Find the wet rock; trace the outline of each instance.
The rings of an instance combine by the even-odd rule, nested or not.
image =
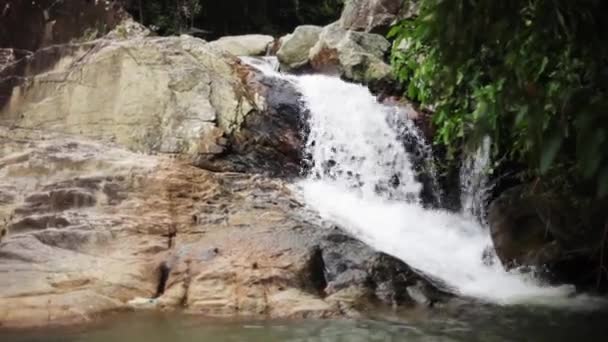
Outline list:
[[[273,89],[260,78],[259,72],[242,64],[233,56],[202,40],[187,36],[162,38],[145,36],[133,21],[126,21],[103,39],[88,42],[53,46],[36,52],[29,58],[25,58],[0,71],[0,99],[6,100],[0,107],[0,124],[30,129],[50,130],[118,143],[134,151],[146,153],[160,153],[184,156],[194,160],[195,165],[217,171],[284,173],[280,165],[294,163],[291,147],[299,144],[296,132],[301,127],[289,125],[300,121],[298,116],[287,117],[297,112],[285,105],[287,98],[277,93],[294,94],[293,86],[285,83],[286,90]],[[220,40],[228,42],[253,39],[253,42],[267,41],[273,37],[255,37]],[[112,200],[117,200],[119,189],[107,184],[106,190]],[[131,28],[125,37],[115,37],[123,26]],[[297,95],[291,102],[299,101]]]
[[[255,73],[248,75],[250,84],[257,95],[264,98],[264,105],[257,111],[247,116],[242,123],[240,129],[226,136],[225,144],[229,147],[226,152],[218,155],[206,153],[198,155],[193,164],[200,167],[217,171],[255,172],[275,176],[292,178],[299,175],[301,171],[306,134],[306,111],[301,100],[302,96],[292,83],[283,79],[268,77]]]
[[[358,293],[365,293],[374,300],[390,307],[405,306],[412,306],[417,303],[430,306],[439,301],[445,301],[452,296],[438,289],[433,283],[401,261],[388,255],[373,250],[360,241],[342,233],[337,232],[324,237],[321,246],[325,277],[327,283],[326,294],[330,296],[347,289],[351,292],[353,287],[358,288]],[[414,289],[418,289],[416,298],[408,294]],[[420,300],[421,296],[425,298],[424,302]]]
[[[549,281],[556,283],[567,283],[576,285],[582,289],[598,290],[607,285],[601,281],[603,272],[598,266],[603,263],[600,252],[605,241],[603,235],[605,230],[604,211],[605,204],[600,201],[587,205],[582,209],[574,205],[567,199],[545,191],[532,191],[529,185],[519,185],[503,192],[490,204],[488,218],[492,238],[498,258],[507,269],[519,267],[523,270],[530,270],[543,276]]]
[[[547,198],[528,194],[522,186],[505,192],[490,205],[488,219],[496,251],[502,263],[510,268],[523,265],[532,266],[543,266],[560,255],[560,248],[556,244],[556,237],[560,236],[568,223],[565,208],[559,209],[560,204]]]
[[[209,43],[209,46],[215,49],[221,50],[236,56],[265,56],[274,42],[274,38],[271,36],[255,34],[250,35],[234,36],[229,36],[223,37],[215,41]]]
[[[427,307],[436,301],[432,291],[423,292],[427,299],[418,301],[409,294],[418,283],[434,286],[401,262],[374,250],[336,229],[327,229],[317,216],[299,206],[286,182],[254,174],[209,172],[165,155],[150,156],[133,153],[119,146],[46,132],[0,129],[0,140],[5,148],[0,154],[0,177],[15,184],[15,196],[24,202],[1,205],[0,210],[13,214],[13,232],[0,243],[0,273],[10,272],[10,277],[0,277],[0,304],[3,324],[10,327],[82,322],[104,312],[129,308],[148,310],[181,310],[217,317],[296,318],[356,317],[377,306],[400,308]],[[100,198],[105,196],[105,184],[113,184],[122,189],[122,201],[97,200],[94,206],[69,206],[60,211],[48,211],[48,205],[32,206],[27,214],[15,211],[28,203],[48,203],[50,192],[61,189],[79,189]]]

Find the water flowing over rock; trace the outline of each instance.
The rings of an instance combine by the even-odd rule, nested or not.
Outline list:
[[[301,185],[306,203],[320,213],[322,217],[335,223],[378,250],[398,258],[426,275],[434,286],[460,295],[502,304],[537,302],[556,305],[567,303],[574,288],[570,286],[546,286],[531,276],[505,271],[500,263],[487,263],[488,254],[492,254],[490,234],[476,219],[466,215],[428,209],[423,206],[420,196],[421,185],[416,178],[410,155],[392,124],[395,107],[380,104],[366,87],[347,83],[338,78],[319,75],[306,75],[295,77],[310,113],[310,131],[307,142],[307,150],[312,166],[307,178]]]
[[[0,277],[0,323],[6,328],[87,322],[108,311],[140,309],[182,310],[212,316],[250,316],[261,318],[358,316],[375,305],[425,307],[450,299],[404,263],[376,251],[321,219],[302,205],[298,195],[285,180],[268,176],[294,177],[299,174],[304,151],[307,118],[300,89],[289,80],[271,77],[198,39],[188,36],[161,38],[151,36],[127,22],[102,39],[47,47],[18,59],[0,71],[4,100],[0,114],[0,225],[3,233],[0,244],[0,274],[10,275]]]
[[[237,58],[211,46],[202,40],[188,36],[160,38],[147,37],[127,22],[118,28],[134,35],[114,39],[116,31],[111,32],[106,38],[89,42],[51,46],[21,59],[0,71],[0,124],[29,129],[49,130],[114,141],[136,151],[147,153],[169,153],[190,157],[197,165],[217,171],[252,171],[295,176],[299,171],[298,156],[303,147],[298,142],[301,129],[297,105],[287,106],[274,100],[275,87],[268,87],[256,77],[254,69],[241,64]]]
[[[328,317],[355,315],[377,303],[410,307],[418,305],[407,293],[408,288],[416,289],[425,281],[400,261],[382,262],[386,257],[336,229],[323,228],[326,224],[304,209],[284,181],[249,174],[214,173],[196,168],[168,156],[136,154],[116,145],[43,131],[1,128],[0,138],[3,148],[0,153],[0,190],[11,195],[3,197],[0,212],[11,234],[0,243],[0,273],[7,275],[0,278],[0,320],[5,327],[74,323],[88,321],[105,312],[130,309],[184,309],[193,313],[224,317],[241,316],[264,317]],[[435,290],[425,292],[430,302],[447,298]]]

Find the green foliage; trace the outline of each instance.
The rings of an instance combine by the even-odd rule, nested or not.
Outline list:
[[[608,103],[606,96],[608,76],[608,2],[600,0],[520,0],[506,1],[484,0],[421,0],[419,16],[397,24],[388,35],[395,40],[392,55],[392,61],[398,79],[407,86],[406,96],[435,111],[434,122],[437,128],[436,142],[447,146],[452,153],[466,147],[475,147],[486,134],[493,139],[495,156],[527,164],[531,175],[547,177],[551,174],[571,173],[582,181],[590,181],[600,197],[608,194]]]

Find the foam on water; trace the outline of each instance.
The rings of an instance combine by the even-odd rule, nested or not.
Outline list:
[[[421,186],[416,180],[409,157],[391,122],[398,108],[380,104],[366,87],[345,82],[338,78],[320,75],[282,76],[272,69],[271,76],[288,78],[298,86],[310,113],[307,149],[312,165],[307,179],[298,184],[306,203],[325,219],[334,222],[376,249],[397,257],[417,269],[442,281],[452,292],[499,304],[537,304],[584,307],[597,302],[587,297],[575,296],[573,286],[545,286],[528,274],[505,271],[499,262],[491,263],[486,260],[496,258],[488,231],[472,212],[479,210],[474,198],[469,204],[465,203],[466,210],[461,213],[424,209],[419,198]],[[484,165],[473,165],[473,169],[478,171]],[[475,180],[472,188],[479,187],[479,181]]]

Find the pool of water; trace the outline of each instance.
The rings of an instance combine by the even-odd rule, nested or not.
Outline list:
[[[481,341],[485,342],[504,341],[532,341],[536,342],[551,341],[608,341],[608,311],[597,312],[571,312],[532,308],[479,308],[472,313],[468,310],[460,312],[431,314],[416,318],[395,317],[378,319],[318,321],[314,320],[272,321],[210,321],[195,317],[175,314],[121,314],[87,327],[24,331],[0,331],[0,342],[64,341],[85,342],[127,341],[132,342],[184,342],[188,341],[247,342],[267,342],[280,341],[297,342],[312,341],[335,342],[380,341]]]

